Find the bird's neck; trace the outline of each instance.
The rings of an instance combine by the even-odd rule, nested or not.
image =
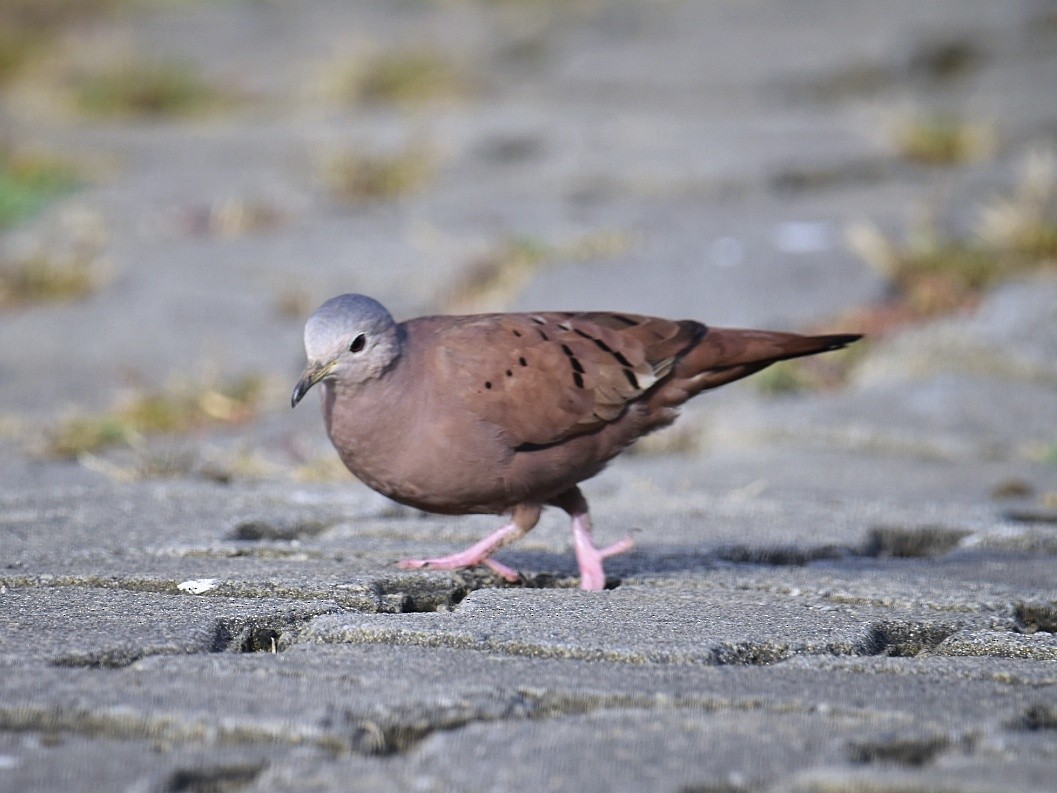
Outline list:
[[[394,361],[392,366],[382,371],[377,375],[358,382],[351,382],[338,379],[327,379],[321,382],[321,406],[326,427],[333,441],[333,421],[336,413],[343,412],[346,417],[355,417],[352,422],[345,421],[347,431],[361,432],[377,426],[386,419],[391,400],[391,389],[401,390],[397,382],[400,373]]]
[[[333,414],[333,409],[336,396],[333,384],[329,381],[325,380],[320,383],[320,400],[324,421],[329,435]]]

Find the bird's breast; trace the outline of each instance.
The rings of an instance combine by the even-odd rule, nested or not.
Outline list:
[[[329,389],[323,398],[323,410],[329,436],[344,464],[356,477],[373,489],[399,502],[428,511],[455,514],[478,512],[501,512],[513,505],[504,479],[512,453],[495,432],[479,425],[473,416],[447,406],[439,411],[429,400],[410,399],[394,395],[372,395],[366,389],[344,393]]]

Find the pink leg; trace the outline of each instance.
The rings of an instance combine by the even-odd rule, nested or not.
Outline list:
[[[628,537],[602,549],[597,549],[593,544],[591,532],[591,522],[588,512],[578,515],[574,515],[572,521],[572,529],[574,537],[574,547],[581,575],[581,589],[596,591],[604,589],[606,580],[602,562],[606,558],[625,552],[633,547],[633,540]]]
[[[502,547],[516,540],[533,528],[539,518],[541,508],[537,506],[519,506],[515,508],[512,521],[480,541],[461,552],[438,558],[405,560],[399,562],[400,567],[406,569],[421,569],[425,568],[443,570],[459,569],[484,564],[507,581],[514,582],[519,578],[517,571],[490,558],[493,553]]]
[[[592,525],[586,502],[578,488],[573,488],[552,502],[566,510],[571,516],[575,551],[581,576],[580,589],[594,591],[605,589],[605,575],[602,562],[606,558],[625,552],[633,547],[633,540],[628,537],[602,549],[595,548],[592,537]]]

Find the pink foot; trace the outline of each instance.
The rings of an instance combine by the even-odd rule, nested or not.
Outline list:
[[[590,517],[584,513],[573,517],[572,525],[575,551],[581,575],[581,589],[591,591],[602,591],[605,586],[605,575],[602,563],[604,559],[630,550],[635,543],[628,537],[602,549],[597,549],[592,543]]]
[[[402,560],[397,564],[403,569],[427,569],[446,570],[461,569],[484,564],[505,580],[515,582],[520,578],[517,571],[490,558],[491,553],[525,533],[516,524],[510,523],[472,546],[461,552],[442,557],[423,559]]]

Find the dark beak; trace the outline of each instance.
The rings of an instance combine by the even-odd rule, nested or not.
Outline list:
[[[318,382],[330,373],[332,366],[318,363],[309,363],[303,372],[301,377],[293,390],[291,398],[291,407],[295,407],[309,390]]]

